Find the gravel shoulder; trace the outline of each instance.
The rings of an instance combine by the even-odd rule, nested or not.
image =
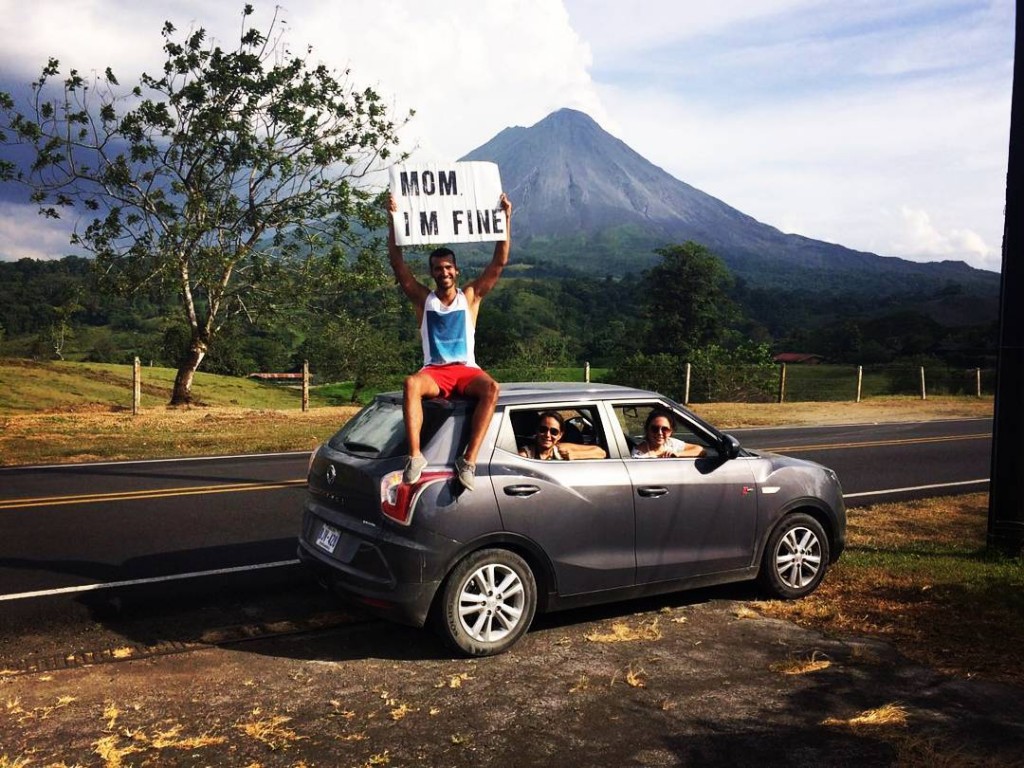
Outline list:
[[[161,627],[122,615],[99,622],[84,636],[78,623],[55,629],[50,646],[34,646],[43,654],[92,642],[107,645],[106,662],[28,672],[13,668],[0,675],[0,766],[94,765],[383,766],[534,766],[569,758],[576,766],[777,765],[1024,765],[1024,691],[1010,686],[947,677],[908,662],[883,643],[855,638],[833,638],[752,612],[744,594],[732,588],[543,617],[510,654],[486,659],[452,658],[431,634],[348,613],[318,628],[307,623],[338,609],[334,601],[285,590],[276,601],[236,599],[214,610],[181,614]],[[116,650],[137,647],[145,640],[183,642],[191,636],[197,643],[181,651],[116,660]]]

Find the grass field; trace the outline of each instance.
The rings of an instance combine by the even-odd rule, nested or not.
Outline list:
[[[197,373],[193,389],[196,405],[188,408],[168,408],[175,370],[164,368],[142,368],[142,408],[137,416],[131,412],[132,366],[0,359],[0,466],[82,461],[154,458],[188,455],[310,450],[332,434],[354,413],[351,383],[310,388],[310,410],[302,412],[299,387],[266,384],[254,380]],[[812,424],[985,416],[992,415],[992,398],[943,396],[924,400],[912,397],[877,397],[857,403],[716,403],[692,405],[694,411],[722,428],[784,424]],[[583,370],[579,368],[558,370],[564,380],[582,380]]]
[[[95,363],[45,362],[16,359],[1,359],[0,364],[0,414],[35,413],[56,410],[87,410],[130,411],[132,406],[133,366]],[[298,388],[264,384],[250,379],[220,376],[199,372],[195,376],[193,392],[197,405],[261,409],[289,409],[301,407],[301,392]],[[141,372],[142,408],[162,408],[169,402],[176,371],[170,368],[142,367]],[[322,398],[314,392],[310,402],[316,405],[336,404],[333,399]]]

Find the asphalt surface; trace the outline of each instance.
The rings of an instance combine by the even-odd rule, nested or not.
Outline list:
[[[153,579],[286,562],[295,559],[295,538],[299,529],[308,454],[261,455],[0,469],[0,513],[4,525],[0,543],[0,614],[4,609],[4,596],[132,580]],[[991,418],[891,424],[737,430],[743,444],[815,460],[838,471],[849,506],[944,493],[986,490],[991,458]]]

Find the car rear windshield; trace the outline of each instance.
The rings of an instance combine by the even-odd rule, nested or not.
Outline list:
[[[378,399],[363,409],[329,440],[331,449],[374,458],[389,458],[406,455],[409,450],[405,431],[401,402]],[[452,411],[446,408],[430,407],[430,403],[425,403],[421,442],[426,446],[447,417],[452,416]]]

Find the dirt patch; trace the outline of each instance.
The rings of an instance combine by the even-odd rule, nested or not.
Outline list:
[[[887,396],[870,398],[859,402],[730,403],[711,403],[690,405],[694,412],[723,429],[762,426],[848,424],[967,418],[990,418],[993,414],[993,399],[989,397],[978,398],[946,396],[930,397],[924,400],[912,397]]]
[[[762,765],[1021,765],[1023,692],[1018,688],[951,678],[909,664],[884,644],[859,639],[835,640],[785,621],[763,618],[734,600],[714,598],[688,602],[663,601],[637,613],[615,608],[545,617],[510,654],[482,660],[451,658],[430,633],[368,620],[325,631],[232,643],[199,651],[48,672],[0,676],[0,765],[479,766],[549,765],[556,759],[583,766]]]

